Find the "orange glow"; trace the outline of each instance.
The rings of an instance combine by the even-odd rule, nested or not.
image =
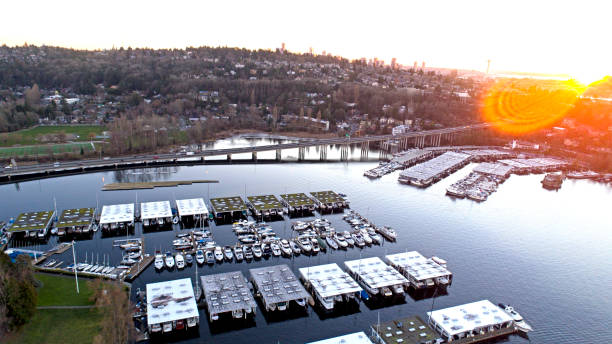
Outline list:
[[[517,135],[529,133],[552,125],[564,117],[576,101],[586,90],[586,86],[574,80],[559,81],[555,80],[511,79],[498,79],[487,91],[482,101],[482,113],[484,120],[492,124],[501,131]]]

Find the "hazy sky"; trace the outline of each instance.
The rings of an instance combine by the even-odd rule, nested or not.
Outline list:
[[[180,1],[92,0],[71,1],[25,0],[3,2],[2,7],[3,16],[0,22],[0,44],[19,45],[24,43],[94,49],[124,46],[143,47],[230,46],[253,48],[277,48],[284,41],[290,51],[305,52],[310,46],[318,53],[324,50],[351,58],[376,56],[388,62],[394,56],[403,64],[411,65],[415,60],[431,66],[485,70],[487,58],[492,60],[492,70],[505,70],[572,74],[583,79],[612,74],[612,50],[610,44],[612,1],[542,1],[538,0],[486,1],[379,0],[373,1],[230,1],[222,0]]]

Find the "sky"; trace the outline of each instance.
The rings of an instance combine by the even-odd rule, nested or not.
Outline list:
[[[0,24],[0,43],[11,46],[24,44],[49,45],[86,49],[121,47],[184,48],[190,46],[231,46],[255,49],[275,49],[284,41],[289,51],[306,53],[311,46],[317,54],[326,51],[349,58],[376,57],[390,63],[392,56],[405,65],[425,61],[427,66],[486,71],[487,60],[491,59],[491,71],[507,71],[569,74],[583,81],[593,81],[612,73],[612,49],[609,44],[611,3],[604,1],[529,1],[517,0],[459,1],[411,0],[341,1],[236,1],[230,0],[170,1],[108,0],[68,1],[29,0],[4,2]]]

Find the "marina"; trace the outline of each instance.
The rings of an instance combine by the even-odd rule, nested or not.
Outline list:
[[[149,227],[156,226],[160,227],[167,226],[171,225],[172,221],[172,212],[169,201],[158,201],[154,202],[145,202],[141,203],[140,218],[142,222],[144,227]]]
[[[437,286],[440,287],[449,287],[452,283],[452,273],[446,269],[446,262],[437,257],[433,257],[428,259],[423,256],[417,251],[413,251],[388,255],[384,256],[388,262],[408,279],[410,286],[416,289],[423,289]]]
[[[247,198],[248,202],[247,205],[250,209],[253,217],[260,220],[268,219],[269,220],[282,216],[283,212],[283,206],[281,202],[273,195],[260,195],[258,196],[248,196]]]
[[[349,273],[365,290],[371,296],[390,297],[394,295],[404,297],[404,288],[408,287],[408,280],[400,273],[377,257],[371,257],[357,260],[347,261],[344,263]]]
[[[55,211],[36,211],[34,212],[27,212],[21,213],[9,227],[8,226],[7,232],[12,236],[16,235],[23,236],[27,238],[37,238],[42,235],[43,238],[47,236],[50,227],[53,221],[53,217],[55,216]]]
[[[379,178],[394,171],[407,168],[434,156],[434,152],[430,150],[420,149],[412,149],[410,150],[395,154],[389,162],[382,162],[376,167],[365,172],[364,175],[369,178]]]
[[[209,212],[203,199],[204,198],[195,198],[193,199],[180,199],[176,201],[179,219],[180,223],[191,224],[195,224],[198,222],[206,222],[209,216]]]
[[[190,278],[184,278],[175,280],[146,284],[147,306],[147,323],[148,331],[151,336],[185,330],[199,326],[199,314],[194,294],[193,286]]]
[[[230,316],[234,319],[245,319],[250,316],[254,316],[257,305],[248,287],[246,277],[239,271],[220,273],[200,276],[201,285],[210,322],[217,321],[223,316]]]
[[[374,338],[374,343],[387,344],[395,344],[399,343],[408,344],[434,344],[439,337],[419,316],[412,316],[410,317],[404,318],[373,324],[371,326],[372,337]]]
[[[465,153],[461,153],[450,151],[425,162],[409,168],[401,172],[398,180],[401,183],[422,187],[426,187],[449,175],[460,168],[466,165],[471,160],[471,155]]]
[[[233,196],[231,197],[211,198],[210,201],[215,221],[223,222],[226,221],[246,217],[247,213],[247,207],[243,199],[239,196]]]
[[[58,236],[69,235],[81,235],[79,234],[87,235],[92,233],[93,231],[94,220],[96,215],[95,208],[79,208],[77,209],[69,209],[63,210],[58,220],[55,224]]]
[[[295,193],[291,194],[281,194],[280,196],[283,203],[287,208],[289,216],[303,216],[310,215],[314,212],[315,208],[315,204],[313,200],[304,193]]]
[[[348,208],[348,204],[347,200],[335,192],[333,191],[320,191],[316,192],[310,192],[314,199],[321,213],[329,212],[340,211],[345,208]]]
[[[134,213],[134,203],[107,205],[102,207],[99,223],[103,232],[116,234],[117,232],[126,233],[129,231],[130,227],[134,227],[135,214]]]
[[[284,311],[291,308],[303,308],[307,307],[307,301],[311,297],[304,288],[295,275],[286,264],[250,269],[251,278],[256,292],[261,298],[263,304],[267,312],[280,311]]]
[[[299,270],[301,277],[307,289],[313,294],[315,301],[323,311],[330,312],[340,303],[350,302],[359,298],[363,289],[345,272],[335,263],[327,264],[309,267],[301,268]]]

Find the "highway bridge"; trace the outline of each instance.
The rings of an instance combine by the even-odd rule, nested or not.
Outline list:
[[[0,183],[26,179],[31,179],[50,176],[81,173],[90,171],[151,166],[194,164],[198,163],[203,164],[207,163],[206,157],[219,156],[226,156],[224,163],[232,163],[232,155],[237,154],[251,153],[252,157],[248,162],[257,162],[257,152],[268,151],[276,151],[276,158],[272,161],[281,162],[281,150],[292,149],[298,149],[298,161],[305,161],[306,147],[319,147],[320,161],[327,161],[327,146],[341,146],[341,160],[348,160],[350,145],[360,144],[363,154],[368,154],[370,143],[377,143],[383,146],[391,141],[397,142],[399,149],[406,149],[410,147],[417,147],[422,148],[426,146],[436,147],[445,144],[452,144],[456,135],[470,131],[487,129],[492,125],[485,123],[456,127],[405,133],[398,135],[384,135],[302,140],[298,142],[269,145],[205,150],[186,156],[180,153],[143,155],[81,160],[56,163],[16,166],[0,170]],[[219,159],[214,162],[219,164]]]

